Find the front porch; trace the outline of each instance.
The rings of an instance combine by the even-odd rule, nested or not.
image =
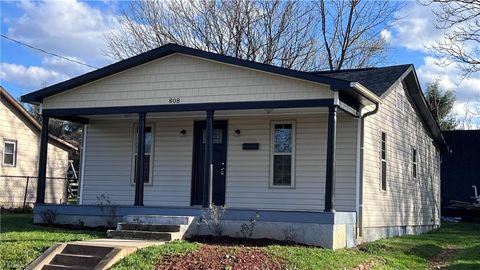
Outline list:
[[[268,210],[256,210],[228,208],[224,213],[223,219],[224,235],[235,237],[241,237],[241,228],[243,224],[248,224],[250,219],[258,215],[252,238],[264,238],[293,241],[300,243],[334,249],[355,246],[356,212],[290,211]],[[55,224],[71,224],[76,225],[80,223],[86,226],[106,226],[111,222],[123,222],[127,216],[178,216],[195,217],[185,237],[201,234],[210,234],[199,219],[207,214],[208,210],[197,207],[133,206],[121,205],[76,205],[54,204],[36,204],[34,210],[34,223],[41,223],[45,222],[42,218],[42,213],[49,211],[55,212],[56,217]]]

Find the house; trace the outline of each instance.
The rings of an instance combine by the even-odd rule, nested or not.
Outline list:
[[[446,203],[451,200],[466,202],[472,202],[476,192],[472,186],[476,186],[477,190],[477,195],[480,190],[480,170],[479,166],[480,162],[480,130],[452,130],[443,132],[445,139],[449,146],[450,152],[444,155],[442,160],[441,177],[441,189],[442,201]]]
[[[439,226],[440,180],[440,154],[447,146],[422,94],[414,68],[410,65],[329,72],[302,72],[239,59],[172,44],[167,45],[23,96],[22,101],[41,105],[44,119],[60,118],[85,124],[82,156],[80,206],[46,204],[39,195],[34,211],[38,223],[41,211],[55,209],[58,223],[76,223],[80,219],[91,225],[101,225],[105,200],[116,208],[108,215],[119,218],[130,215],[200,216],[204,210],[218,204],[226,208],[223,218],[226,234],[237,236],[241,226],[258,213],[253,237],[292,238],[299,242],[331,248],[351,247],[358,243],[396,235],[426,232]],[[48,154],[44,146],[40,152],[39,179],[45,181],[43,170]]]
[[[0,98],[1,102],[0,115],[0,153],[2,160],[0,166],[0,206],[8,208],[13,207],[19,207],[34,203],[36,199],[40,136],[41,130],[41,126],[22,105],[15,100],[4,88],[0,86]],[[69,160],[68,155],[69,151],[76,148],[72,145],[54,136],[49,135],[48,144],[49,157],[46,163],[45,177],[49,179],[46,184],[45,189],[45,202],[50,203],[58,203],[65,202],[66,198],[66,176]]]

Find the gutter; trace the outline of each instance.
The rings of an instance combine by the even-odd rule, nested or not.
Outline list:
[[[359,168],[359,179],[357,189],[358,187],[358,208],[357,223],[358,233],[357,237],[363,237],[363,192],[364,158],[364,130],[365,118],[374,114],[378,112],[379,107],[379,103],[375,103],[375,109],[360,116],[360,131],[359,129],[360,137],[360,146],[359,163],[360,161]]]
[[[357,82],[351,82],[350,85],[350,87],[363,96],[372,102],[376,104],[378,104],[382,103],[382,99],[376,95],[367,88],[361,84]]]

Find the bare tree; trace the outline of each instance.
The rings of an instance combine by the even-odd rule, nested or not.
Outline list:
[[[345,67],[362,67],[375,64],[388,48],[379,32],[389,25],[399,4],[386,1],[353,0],[347,1],[317,2],[282,1],[278,0],[270,1],[226,0],[213,1],[209,0],[188,1],[182,0],[158,1],[153,0],[131,1],[123,8],[120,22],[121,28],[106,35],[109,46],[109,54],[117,59],[123,59],[169,43],[174,43],[239,58],[301,70],[310,70],[327,68],[338,69]],[[323,15],[319,16],[318,7],[323,11]]]
[[[207,0],[191,1],[174,0],[168,1],[147,1],[131,1],[122,12],[121,21],[121,29],[107,35],[111,55],[118,59],[123,59],[169,43],[174,43],[217,53],[254,61],[277,65],[288,68],[305,69],[315,68],[315,62],[312,58],[317,54],[315,43],[312,35],[315,23],[311,9],[303,3],[292,1],[269,1],[261,2],[238,0],[231,0],[211,1]]]
[[[447,65],[453,62],[457,63],[466,75],[480,71],[480,1],[476,0],[422,0],[419,2],[425,5],[437,4],[441,9],[433,11],[437,18],[435,26],[439,29],[447,30],[442,40],[438,41],[431,47],[442,56],[446,57],[447,61],[439,64]]]
[[[345,68],[356,68],[376,65],[384,60],[385,54],[388,44],[381,34],[381,31],[389,27],[395,19],[395,13],[402,5],[396,1],[368,1],[360,0],[338,1],[331,1],[319,0],[317,4],[319,19],[321,25],[320,30],[321,39],[326,51],[326,55],[329,70],[339,70]]]

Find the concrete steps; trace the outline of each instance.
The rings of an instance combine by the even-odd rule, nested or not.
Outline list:
[[[172,216],[150,215],[132,215],[123,217],[123,222],[118,223],[116,230],[111,230],[107,231],[107,237],[119,239],[131,239],[154,240],[167,241],[165,242],[176,240],[183,239],[190,225],[193,221],[195,217],[183,216]]]
[[[46,270],[76,269],[78,270],[97,269],[101,265],[103,260],[115,249],[110,247],[89,246],[85,245],[67,244],[60,253],[55,254],[48,264],[44,265],[41,269]]]

